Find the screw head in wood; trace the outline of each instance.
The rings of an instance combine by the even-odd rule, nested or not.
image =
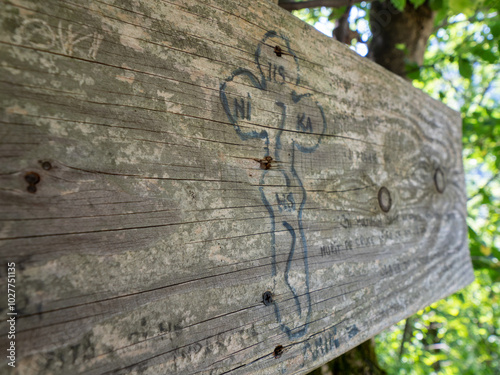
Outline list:
[[[30,172],[25,175],[25,180],[28,184],[33,185],[37,184],[40,180],[40,176],[36,173],[34,172]]]
[[[283,354],[284,350],[283,346],[282,345],[278,345],[274,350],[273,354],[274,354],[275,359],[278,359]]]
[[[46,161],[42,163],[42,168],[45,170],[50,170],[52,167],[50,162]]]
[[[274,159],[270,156],[266,156],[265,158],[260,160],[260,168],[265,170],[269,170],[271,167],[271,163],[273,160]]]
[[[35,185],[31,184],[29,186],[28,184],[27,191],[30,193],[34,193],[32,194],[36,193],[37,189]]]
[[[392,199],[389,191],[385,186],[381,187],[378,193],[378,199],[379,205],[383,212],[387,212],[391,209],[392,203]]]
[[[267,306],[268,306],[273,303],[272,293],[269,291],[265,291],[267,292],[264,292],[262,297],[263,299],[263,303]]]
[[[277,45],[274,48],[274,53],[279,57],[281,57],[283,52],[282,51],[281,47]]]
[[[435,172],[434,175],[434,180],[435,186],[437,190],[439,193],[443,193],[446,187],[446,182],[444,174],[442,170],[438,167]]]

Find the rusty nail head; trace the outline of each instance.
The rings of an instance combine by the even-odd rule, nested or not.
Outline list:
[[[387,212],[391,209],[392,203],[392,199],[389,191],[385,186],[381,187],[378,193],[378,199],[379,205],[383,212]]]
[[[279,57],[283,56],[282,55],[282,50],[280,46],[276,45],[274,48],[274,53]]]
[[[42,163],[42,168],[45,170],[50,170],[52,167],[50,162],[46,161]]]
[[[444,174],[442,170],[438,167],[435,172],[434,174],[434,178],[435,186],[437,190],[439,193],[443,193],[446,187],[446,182]]]
[[[272,160],[273,160],[271,156],[266,156],[264,159],[260,160],[260,168],[262,169],[269,170],[271,168],[271,164]]]
[[[267,306],[268,306],[273,303],[272,293],[269,291],[267,291],[263,293],[263,303]]]
[[[273,353],[276,360],[277,359],[283,354],[284,349],[282,345],[278,345],[275,349]]]
[[[28,184],[33,185],[37,184],[40,180],[40,176],[36,173],[34,172],[30,172],[25,175],[25,179]]]

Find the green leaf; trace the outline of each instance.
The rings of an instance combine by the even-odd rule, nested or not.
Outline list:
[[[499,282],[500,280],[500,270],[496,269],[488,269],[487,271],[493,283],[494,282]]]
[[[446,8],[435,8],[437,9],[432,9],[436,11],[436,17],[435,15],[434,25],[437,27],[441,26],[441,25],[446,18],[448,17],[448,13]]]
[[[459,71],[460,75],[464,78],[469,79],[471,78],[473,73],[473,69],[472,65],[469,60],[460,58],[462,59],[459,59]]]
[[[426,0],[410,0],[410,2],[415,6],[413,7],[417,8],[422,5],[425,1]]]
[[[413,80],[421,78],[420,77],[421,67],[415,62],[407,62],[405,68],[407,77]]]
[[[500,10],[500,2],[497,0],[485,0],[484,2],[484,6],[486,9],[488,8],[497,9],[495,10]]]
[[[345,6],[343,6],[339,8],[332,8],[332,10],[328,18],[329,21],[333,21],[341,17],[345,12],[347,7]]]
[[[473,8],[473,2],[470,0],[449,0],[449,7],[451,11],[455,14],[464,13]]]
[[[403,11],[406,5],[406,0],[391,0],[391,2],[394,6],[394,7],[400,11]]]
[[[489,25],[488,26],[490,29],[491,34],[496,38],[500,36],[500,22],[497,22]]]
[[[476,45],[471,51],[473,54],[479,57],[483,60],[490,63],[495,63],[497,60],[497,56],[490,50],[492,49],[486,49],[481,45]]]
[[[445,5],[444,0],[430,0],[429,4],[430,4],[431,9],[436,11],[439,10],[446,10],[447,7]]]

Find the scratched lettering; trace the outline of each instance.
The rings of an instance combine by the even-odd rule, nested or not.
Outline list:
[[[359,235],[353,236],[354,238],[341,241],[342,240],[333,239],[328,243],[320,246],[320,253],[322,257],[331,256],[337,256],[349,251],[356,249],[371,247],[380,247],[388,245],[392,245],[405,242],[419,237],[426,232],[426,227],[423,223],[409,228],[399,229],[400,228],[392,229],[374,229],[378,234],[366,235]]]
[[[320,334],[316,334],[304,342],[303,351],[304,364],[311,361],[314,361],[327,355],[340,347],[340,343],[339,339],[337,335],[337,327]]]
[[[412,265],[413,261],[404,261],[396,263],[384,265],[381,270],[380,274],[382,278],[386,278],[391,277],[398,274],[405,273],[409,268]]]
[[[64,25],[60,20],[57,27],[52,27],[43,20],[39,19],[25,19],[20,28],[19,34],[23,40],[30,45],[40,49],[55,50],[64,54],[71,56],[75,55],[75,52],[88,58],[95,59],[103,38],[102,34],[95,32],[89,33],[87,27],[83,26],[77,31],[73,29],[73,24]]]
[[[379,163],[377,155],[375,152],[363,151],[348,150],[344,151],[344,157],[345,157],[350,161],[360,161],[364,163],[370,163],[377,164]]]
[[[348,251],[353,249],[353,241],[349,240],[345,240],[345,241],[341,243],[334,240],[333,243],[327,245],[321,246],[320,251],[321,249],[321,255],[323,256],[338,255],[342,252],[344,251]]]

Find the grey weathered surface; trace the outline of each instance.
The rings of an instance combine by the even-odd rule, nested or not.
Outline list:
[[[268,1],[189,0],[175,1],[47,1],[11,0],[0,4],[1,30],[0,201],[1,315],[6,316],[6,262],[17,262],[17,365],[12,374],[144,374],[303,373],[339,355],[397,321],[468,284],[473,278],[466,239],[464,178],[461,160],[461,121],[459,115],[378,66],[324,36]],[[381,210],[377,196],[385,186],[393,201],[388,213]],[[7,347],[7,325],[3,317],[0,326],[0,348]],[[30,172],[41,176],[34,193],[27,190]],[[447,185],[441,194],[433,180],[439,169]],[[263,292],[272,291],[274,302],[264,305]],[[1,356],[1,372],[7,371],[6,358]],[[284,352],[275,359],[274,350],[281,345]],[[280,57],[274,51],[277,44],[283,50]]]

